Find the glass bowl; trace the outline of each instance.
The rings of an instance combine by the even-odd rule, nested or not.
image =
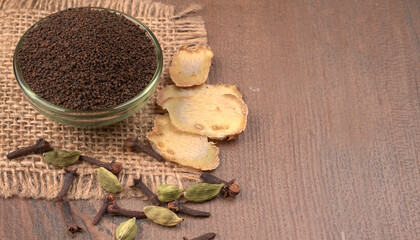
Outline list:
[[[18,51],[27,33],[41,22],[45,20],[45,18],[42,19],[29,28],[20,39],[14,51],[13,66],[14,74],[18,83],[31,105],[38,111],[49,118],[64,124],[80,127],[97,128],[102,127],[116,123],[130,116],[142,108],[151,98],[155,90],[162,71],[163,63],[163,57],[161,48],[159,43],[155,36],[149,28],[141,22],[134,18],[124,13],[115,10],[97,7],[88,7],[88,8],[100,10],[109,11],[123,16],[145,30],[151,39],[156,49],[157,63],[157,67],[153,77],[147,86],[137,95],[133,98],[119,105],[107,109],[84,111],[64,108],[51,103],[42,98],[32,91],[23,78],[17,59]]]

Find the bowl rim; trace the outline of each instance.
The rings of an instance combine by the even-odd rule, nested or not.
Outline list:
[[[30,98],[53,110],[63,113],[97,113],[102,114],[107,112],[119,110],[124,109],[134,103],[141,99],[148,94],[149,91],[153,90],[155,86],[158,82],[163,68],[163,56],[161,47],[156,37],[152,31],[143,23],[135,18],[123,12],[116,10],[108,8],[96,7],[77,7],[80,8],[87,8],[92,9],[103,10],[116,13],[125,17],[132,21],[143,28],[152,40],[156,50],[157,59],[157,63],[155,73],[150,81],[146,86],[139,94],[132,98],[127,101],[113,107],[108,108],[104,109],[84,110],[86,111],[67,108],[62,107],[54,104],[44,99],[35,93],[27,84],[22,75],[17,59],[18,55],[18,51],[23,42],[23,40],[29,31],[36,27],[40,23],[45,20],[51,15],[57,13],[57,12],[51,14],[43,18],[38,21],[25,31],[25,32],[19,40],[15,48],[13,58],[13,71],[16,79],[19,85],[22,89],[25,94]]]

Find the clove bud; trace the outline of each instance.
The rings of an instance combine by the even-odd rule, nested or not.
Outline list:
[[[98,224],[101,219],[103,216],[107,211],[108,206],[112,204],[115,200],[115,198],[113,194],[110,194],[104,199],[103,204],[96,215],[95,216],[92,222],[93,226],[94,225]]]
[[[39,138],[34,145],[33,145],[19,149],[18,149],[7,154],[7,158],[10,160],[11,159],[17,158],[21,156],[26,156],[26,155],[42,153],[50,151],[54,150],[53,149],[50,145],[49,142],[41,138]]]
[[[109,163],[104,162],[97,160],[97,159],[82,155],[80,157],[81,162],[82,161],[83,161],[91,163],[98,166],[99,167],[103,167],[115,174],[121,173],[122,167],[121,163],[117,162],[114,160],[113,160]]]
[[[123,216],[132,218],[134,217],[138,219],[146,218],[146,217],[145,213],[141,211],[137,211],[129,210],[121,208],[117,205],[115,201],[107,207],[107,213],[111,214],[112,215]]]
[[[67,192],[71,185],[75,176],[76,178],[79,174],[77,173],[77,169],[70,170],[66,168],[64,170],[66,173],[64,177],[64,182],[62,187],[60,191],[56,197],[55,196],[54,201],[57,201],[62,200],[62,199]]]
[[[68,201],[63,201],[61,207],[62,212],[64,216],[64,218],[68,227],[67,229],[72,235],[74,238],[75,233],[83,231],[81,230],[83,229],[79,227],[74,220],[72,215],[73,215],[71,210],[70,205]]]
[[[215,238],[216,234],[212,232],[208,233],[207,233],[198,237],[191,239],[190,240],[211,240]],[[183,240],[189,240],[187,237],[183,237]]]
[[[157,196],[142,182],[142,175],[139,175],[141,176],[137,179],[133,179],[133,183],[135,183],[130,187],[135,187],[141,190],[152,203],[154,205],[160,205],[160,203]]]
[[[168,209],[173,211],[181,213],[195,217],[209,217],[211,213],[192,209],[179,202],[179,200],[174,200],[176,201],[169,202],[168,205]]]
[[[159,161],[164,161],[165,159],[158,153],[151,148],[145,146],[141,144],[138,138],[130,138],[125,141],[125,148],[133,152],[141,152],[145,153]]]

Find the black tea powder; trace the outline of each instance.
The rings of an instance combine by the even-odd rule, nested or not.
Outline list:
[[[157,61],[156,50],[152,40],[142,28],[123,16],[104,10],[86,8],[67,9],[51,15],[27,33],[18,51],[18,63],[23,77],[29,86],[37,95],[54,104],[62,107],[77,110],[93,110],[110,108],[127,101],[139,94],[147,85],[153,77],[157,67]]]

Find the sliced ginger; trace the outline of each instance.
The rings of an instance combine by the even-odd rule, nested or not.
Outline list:
[[[153,130],[146,135],[154,150],[161,154],[167,160],[189,167],[201,170],[214,170],[219,164],[219,149],[214,143],[208,142],[207,137],[195,134],[184,132],[179,130],[173,126],[167,113],[166,115],[159,115],[155,117]]]
[[[237,96],[238,98],[242,98],[242,94],[239,91],[236,86],[228,84],[218,84],[214,85],[202,84],[202,85],[189,88],[179,88],[174,85],[170,85],[166,87],[160,91],[157,97],[157,104],[162,107],[162,102],[171,97],[188,97],[196,95],[214,95],[231,94]]]
[[[208,76],[211,63],[211,58],[213,57],[213,53],[210,47],[207,48],[199,45],[196,49],[192,50],[187,49],[183,47],[176,53],[172,60],[171,66],[169,68],[169,73],[172,80],[177,86],[182,87],[188,87],[202,84],[206,81]]]
[[[231,139],[240,133],[245,129],[247,120],[248,110],[247,106],[242,99],[233,94],[215,94],[197,94],[186,97],[170,97],[166,99],[161,103],[161,107],[169,112],[169,114],[172,124],[177,128],[182,131],[206,136],[210,138],[219,140],[227,138]]]

